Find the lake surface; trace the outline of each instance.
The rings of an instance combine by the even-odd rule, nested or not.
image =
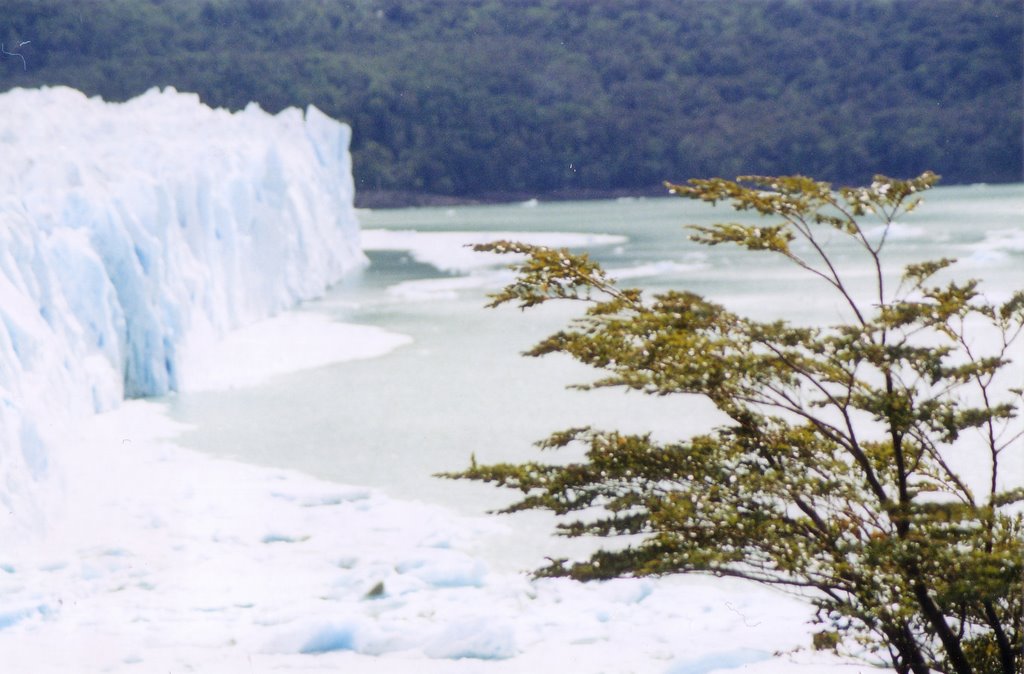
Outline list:
[[[586,424],[677,436],[708,428],[716,421],[712,409],[700,401],[683,397],[655,399],[616,391],[584,392],[566,390],[566,384],[591,380],[594,373],[564,358],[525,359],[519,353],[566,323],[576,308],[553,306],[523,313],[511,308],[485,309],[486,297],[509,278],[502,261],[468,251],[462,244],[506,232],[558,243],[591,243],[584,248],[627,284],[656,290],[674,287],[695,291],[751,316],[830,324],[844,317],[822,285],[779,259],[726,247],[707,248],[688,241],[684,224],[740,220],[743,214],[676,198],[607,201],[371,211],[360,214],[370,266],[298,311],[326,314],[339,321],[372,325],[413,338],[411,343],[376,359],[350,362],[279,376],[255,388],[176,395],[169,399],[171,414],[194,428],[179,439],[181,445],[247,462],[298,469],[333,481],[377,487],[396,497],[444,504],[474,515],[507,502],[510,496],[488,486],[436,479],[434,473],[465,468],[472,453],[481,462],[538,458],[533,443],[557,429]],[[944,257],[960,258],[956,274],[984,279],[983,289],[997,300],[1024,286],[1024,185],[937,188],[926,195],[926,204],[892,231],[886,249],[890,268],[897,271],[907,262]],[[836,258],[852,277],[866,279],[871,269],[838,234],[832,242]]]

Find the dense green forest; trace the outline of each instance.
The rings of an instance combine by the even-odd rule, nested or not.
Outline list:
[[[123,100],[156,85],[197,92],[209,104],[238,109],[253,99],[270,111],[311,103],[352,125],[357,188],[468,196],[649,189],[664,180],[713,175],[808,173],[839,182],[862,182],[876,172],[906,177],[932,168],[950,182],[1001,182],[1022,180],[1022,41],[1024,6],[1020,0],[777,0],[720,2],[693,0],[0,0],[0,34],[7,52],[0,63],[0,89],[63,83],[112,100]]]

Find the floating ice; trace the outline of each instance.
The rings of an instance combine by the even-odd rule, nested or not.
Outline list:
[[[461,291],[472,290],[477,290],[481,288],[499,288],[511,278],[511,274],[494,273],[476,275],[412,280],[402,282],[388,287],[388,294],[397,299],[409,301],[435,301],[456,299]]]
[[[288,313],[230,332],[221,339],[205,344],[183,357],[184,366],[179,389],[191,391],[214,390],[258,385],[272,376],[349,360],[356,360],[376,357],[411,341],[409,337],[370,326],[337,323],[320,314]]]
[[[484,614],[469,618],[454,621],[442,630],[424,649],[426,656],[434,658],[494,660],[501,660],[513,657],[517,652],[513,626],[494,621],[488,616]]]
[[[469,246],[505,240],[512,240],[534,245],[555,248],[594,247],[621,244],[628,240],[625,236],[606,234],[546,232],[429,232],[368,229],[362,232],[362,243],[365,250],[398,251],[409,251],[416,261],[433,266],[441,271],[466,273],[483,268],[506,265],[515,259],[510,255],[484,254],[475,251]]]
[[[686,262],[679,262],[667,260],[648,263],[631,267],[608,269],[608,275],[618,280],[626,280],[642,278],[670,276],[702,270],[707,268],[706,255],[702,253],[696,253],[686,256]]]
[[[982,268],[995,264],[1004,263],[1013,257],[1019,257],[1024,251],[1024,232],[1012,229],[998,229],[987,232],[984,240],[971,246],[971,254],[960,261],[973,269]]]
[[[876,242],[884,236],[887,240],[898,241],[910,241],[924,238],[928,236],[928,232],[924,227],[899,223],[891,223],[888,225],[880,225],[868,228],[865,234],[871,242]]]
[[[668,670],[668,674],[706,674],[707,673],[733,669],[771,658],[771,653],[750,649],[740,649],[705,655],[678,663]]]

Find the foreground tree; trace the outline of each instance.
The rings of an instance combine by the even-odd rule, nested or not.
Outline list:
[[[479,245],[478,250],[525,255],[515,281],[494,297],[493,306],[516,302],[522,309],[556,299],[590,303],[584,315],[528,352],[532,356],[563,352],[606,373],[589,387],[623,387],[651,394],[705,396],[729,419],[713,432],[676,443],[658,443],[650,437],[580,427],[557,433],[540,444],[549,449],[582,444],[586,460],[569,464],[473,465],[455,477],[492,482],[524,493],[506,512],[543,508],[564,517],[558,528],[563,535],[620,538],[627,543],[578,561],[558,560],[537,573],[585,580],[684,573],[730,576],[794,590],[818,607],[814,647],[888,660],[897,672],[1017,673],[1022,670],[1024,570],[1024,477],[1000,472],[1011,452],[1020,453],[1019,382],[1007,382],[1008,355],[1024,324],[1024,291],[997,305],[983,299],[975,281],[937,283],[935,277],[955,261],[946,259],[907,266],[897,283],[886,275],[881,253],[893,222],[919,204],[918,195],[938,180],[929,172],[905,182],[880,176],[868,187],[837,190],[805,177],[713,179],[668,186],[674,194],[773,217],[771,225],[725,224],[695,228],[693,239],[706,245],[731,244],[784,257],[833,290],[849,321],[824,329],[750,320],[690,292],[666,292],[647,299],[640,290],[621,288],[588,256],[510,242]],[[873,273],[869,294],[852,287],[823,243],[836,232],[853,240]]]

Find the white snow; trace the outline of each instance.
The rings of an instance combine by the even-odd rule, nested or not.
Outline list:
[[[155,89],[124,104],[109,104],[66,87],[8,91],[0,97],[0,316],[0,506],[9,514],[0,528],[39,529],[44,508],[39,495],[51,492],[54,440],[70,420],[115,407],[123,397],[164,394],[191,378],[203,384],[202,357],[183,358],[183,354],[200,354],[229,330],[261,320],[322,292],[326,286],[364,263],[352,201],[353,187],[348,149],[350,130],[312,107],[269,115],[253,105],[235,114],[203,106],[195,95]]]
[[[185,429],[167,419],[159,402],[132,401],[82,424],[73,440],[79,450],[69,455],[68,498],[77,505],[44,542],[12,540],[0,552],[0,658],[6,671],[49,672],[282,671],[325,672],[531,672],[535,671],[708,673],[752,663],[770,667],[750,672],[853,672],[829,658],[800,651],[776,659],[771,654],[803,645],[808,606],[764,589],[720,579],[621,580],[587,585],[558,580],[531,581],[524,575],[496,572],[486,552],[496,539],[515,535],[502,519],[461,517],[439,507],[390,499],[371,489],[326,483],[296,473],[218,460],[174,446],[174,436]]]

